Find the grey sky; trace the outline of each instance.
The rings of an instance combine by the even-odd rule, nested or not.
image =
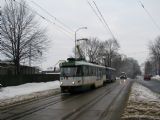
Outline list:
[[[121,48],[120,49],[120,53],[126,54],[128,57],[132,57],[136,59],[141,63],[147,58],[147,48],[150,41],[155,39],[159,35],[160,31],[155,26],[138,1],[139,0],[95,0],[97,4],[103,15],[110,27],[110,28],[120,44]],[[111,34],[104,28],[99,20],[93,12],[90,7],[87,3],[87,0],[27,0],[30,7],[34,10],[38,12],[42,15],[56,23],[57,23],[52,17],[48,16],[45,12],[41,10],[35,5],[30,1],[34,1],[60,20],[74,31],[80,27],[86,26],[89,28],[86,30],[80,30],[78,33],[77,38],[86,37],[98,37],[102,41],[106,40],[111,38]],[[74,35],[71,35],[71,38],[66,35],[62,32],[58,31],[57,27],[50,23],[45,22],[43,19],[39,18],[43,26],[48,28],[48,34],[50,41],[51,39],[50,48],[46,55],[45,61],[39,64],[42,68],[53,67],[59,60],[63,60],[73,54],[74,40]],[[141,0],[146,8],[150,13],[160,27],[160,16],[158,13],[160,10],[160,0]]]

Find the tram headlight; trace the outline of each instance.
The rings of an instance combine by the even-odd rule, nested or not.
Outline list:
[[[72,84],[75,84],[75,82],[72,82]]]
[[[64,82],[60,82],[60,85],[64,84],[62,83]]]

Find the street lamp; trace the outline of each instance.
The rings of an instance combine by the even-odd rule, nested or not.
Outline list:
[[[87,29],[87,27],[82,27],[78,28],[75,32],[75,59],[76,57],[76,43],[77,39],[76,41],[76,35],[79,30],[83,29]]]

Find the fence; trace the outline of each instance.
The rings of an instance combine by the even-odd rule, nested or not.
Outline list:
[[[20,76],[12,75],[0,75],[0,84],[1,84],[6,87],[7,86],[14,86],[27,83],[38,82],[45,82],[58,80],[60,79],[60,75],[58,74],[33,74],[31,75],[18,75]]]

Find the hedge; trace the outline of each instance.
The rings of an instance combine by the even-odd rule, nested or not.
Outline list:
[[[30,75],[18,75],[20,76],[12,75],[0,75],[0,85],[1,83],[4,87],[9,86],[14,86],[23,84],[27,83],[38,82],[45,82],[58,80],[60,79],[60,75],[58,74],[34,74]]]

